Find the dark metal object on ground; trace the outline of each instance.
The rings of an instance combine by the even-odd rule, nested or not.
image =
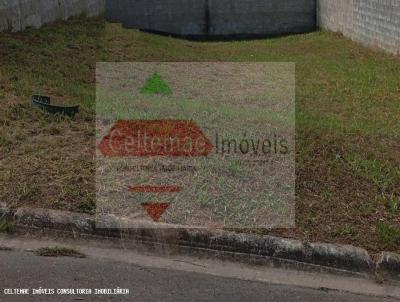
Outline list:
[[[63,106],[51,105],[51,101],[50,97],[38,95],[33,95],[31,98],[32,105],[37,107],[47,112],[54,114],[61,114],[66,115],[72,117],[77,113],[79,112],[79,106]]]

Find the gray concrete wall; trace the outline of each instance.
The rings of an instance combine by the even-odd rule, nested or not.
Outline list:
[[[203,34],[206,26],[205,12],[206,6],[206,0],[106,0],[106,14],[107,20],[114,22],[122,23],[125,27],[169,33],[180,35],[198,35]]]
[[[217,35],[246,34],[259,34],[276,35],[290,33],[299,33],[312,31],[316,29],[316,5],[314,0],[218,0],[210,0],[209,4],[210,10],[210,34]]]
[[[346,36],[356,41],[368,46],[380,48],[394,54],[400,54],[400,0],[318,0],[318,23],[319,27],[342,33]]]
[[[308,32],[316,29],[316,0],[106,0],[106,15],[108,20],[122,23],[125,27],[189,36],[203,36],[248,35],[275,35],[293,33]]]
[[[20,31],[28,27],[39,27],[44,24],[58,20],[65,20],[73,16],[84,15],[91,17],[102,15],[104,12],[105,4],[104,0],[0,0],[0,31]]]

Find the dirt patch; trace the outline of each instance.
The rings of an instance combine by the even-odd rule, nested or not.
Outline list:
[[[34,251],[34,254],[38,256],[49,257],[69,257],[79,258],[83,258],[87,257],[83,254],[73,249],[62,247],[44,247],[38,249]]]

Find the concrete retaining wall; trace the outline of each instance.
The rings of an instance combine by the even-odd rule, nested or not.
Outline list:
[[[378,47],[394,54],[400,54],[400,0],[318,0],[318,22],[320,27],[334,31],[340,32],[354,40],[368,46]]]
[[[44,24],[58,20],[65,20],[73,16],[84,15],[91,17],[102,15],[104,12],[105,0],[0,0],[0,31],[20,31],[28,27],[39,27]]]
[[[198,35],[205,32],[206,22],[205,14],[206,8],[206,0],[106,0],[106,16],[107,20],[120,23],[129,28],[135,28],[160,32],[184,35]]]
[[[300,33],[314,31],[316,28],[316,2],[313,0],[209,0],[210,24],[210,34],[215,35],[225,35],[246,34],[255,35],[259,34],[264,35],[275,35],[291,33]]]
[[[127,27],[186,36],[216,36],[239,35],[275,35],[306,32],[316,30],[316,0],[106,0],[106,15],[108,20],[121,23]]]
[[[123,23],[126,27],[186,36],[270,35],[310,32],[316,29],[317,23],[322,28],[340,32],[356,41],[372,47],[378,47],[395,54],[400,54],[400,0],[0,0],[0,31],[20,31],[30,26],[39,27],[44,24],[58,20],[64,20],[77,15],[85,15],[90,17],[102,15],[106,9],[107,20]]]

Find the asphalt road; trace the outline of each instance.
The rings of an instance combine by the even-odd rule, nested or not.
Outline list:
[[[305,301],[309,302],[322,301],[382,302],[395,300],[375,297],[358,295],[332,290],[322,290],[283,285],[274,285],[269,283],[214,276],[207,274],[170,269],[151,268],[123,261],[100,259],[95,257],[79,258],[61,257],[53,258],[37,256],[31,252],[21,251],[0,251],[0,301],[138,301],[142,302],[151,301],[224,301],[231,302],[260,301],[265,302],[269,301],[280,302]],[[102,288],[113,289],[118,288],[129,289],[129,295],[57,295],[57,289],[71,289],[84,288],[89,289]],[[41,289],[54,289],[55,295],[6,295],[4,291],[9,292],[15,288]]]

